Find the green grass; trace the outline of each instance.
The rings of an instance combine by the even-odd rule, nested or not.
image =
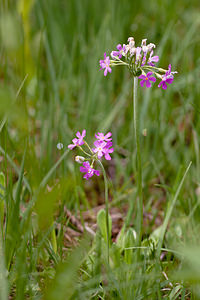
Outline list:
[[[199,0],[114,1],[96,0],[41,1],[33,0],[20,1],[0,0],[0,210],[0,299],[36,299],[164,299],[200,299],[199,248],[200,198],[199,194],[200,176],[199,138],[200,126],[199,82],[200,74],[199,43],[200,15]],[[160,57],[160,65],[167,68],[169,63],[178,73],[173,84],[165,92],[155,86],[150,90],[138,88],[138,103],[141,144],[143,180],[144,218],[140,260],[138,260],[135,232],[137,228],[135,171],[132,167],[132,160],[137,159],[131,124],[133,112],[132,101],[132,81],[125,68],[116,68],[105,78],[99,70],[98,62],[105,51],[109,53],[119,43],[126,43],[128,36],[133,36],[138,44],[144,37],[157,45],[156,52]],[[109,241],[110,265],[107,264],[107,242],[104,237],[105,225],[99,222],[94,236],[86,230],[97,222],[96,218],[87,225],[85,212],[104,203],[104,184],[102,175],[87,182],[83,180],[78,166],[74,161],[74,153],[68,152],[67,147],[76,131],[87,129],[87,140],[92,142],[95,131],[112,131],[115,150],[112,162],[104,165],[108,177],[110,214],[114,216],[114,208],[124,216],[118,227],[122,229],[117,241]],[[79,234],[76,226],[66,211],[70,212],[78,220],[85,233]],[[54,252],[52,233],[55,228],[58,251]],[[56,147],[57,142],[64,143],[64,150],[59,152]],[[66,237],[73,233],[71,237],[73,244]],[[147,136],[141,134],[146,128]]]

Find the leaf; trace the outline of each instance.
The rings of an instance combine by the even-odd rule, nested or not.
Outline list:
[[[169,295],[169,299],[172,300],[178,299],[176,298],[181,294],[182,286],[180,285],[178,285],[174,287]]]
[[[3,172],[0,172],[0,222],[3,229],[4,213],[4,205],[5,189],[5,176]]]
[[[97,223],[100,230],[103,238],[104,238],[105,242],[107,242],[107,232],[106,217],[106,213],[104,209],[102,209],[98,212],[97,219]],[[112,220],[109,214],[109,241],[111,237],[112,224]]]
[[[126,233],[124,239],[124,248],[134,247],[136,244],[136,233],[134,229],[130,228],[129,228]],[[133,250],[127,249],[124,254],[124,258],[126,262],[126,263],[130,264],[133,263],[133,252],[134,254]]]

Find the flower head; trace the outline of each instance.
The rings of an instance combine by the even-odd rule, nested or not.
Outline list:
[[[82,134],[80,134],[79,130],[76,134],[77,138],[75,138],[72,140],[73,144],[68,145],[68,148],[71,150],[77,146],[80,146],[84,144],[84,140],[83,140],[86,135],[86,131],[85,128],[82,132]]]
[[[99,133],[97,134],[95,134],[96,139],[100,141],[107,141],[107,142],[112,140],[112,138],[109,138],[113,135],[111,134],[113,133],[109,132],[105,135],[102,133],[97,132]]]
[[[102,132],[95,133],[96,140],[94,143],[95,148],[91,148],[87,142],[84,138],[86,135],[86,130],[84,129],[81,134],[79,131],[76,134],[76,138],[72,139],[73,144],[68,145],[68,149],[72,149],[78,146],[79,150],[83,152],[85,156],[78,156],[80,155],[75,156],[75,161],[80,164],[84,164],[80,167],[80,172],[85,173],[83,177],[88,180],[88,179],[94,175],[100,176],[100,171],[93,169],[94,164],[98,161],[103,157],[107,160],[111,160],[111,158],[110,154],[113,153],[114,149],[112,147],[112,137],[111,139],[112,133],[110,132],[104,135]],[[81,147],[80,146],[84,145],[85,146]]]
[[[135,41],[133,37],[128,37],[128,43],[123,45],[119,44],[117,46],[117,50],[111,52],[112,61],[111,62],[108,55],[107,57],[105,52],[104,55],[104,60],[100,60],[101,69],[105,69],[104,74],[106,77],[107,72],[111,72],[110,66],[126,66],[133,77],[138,77],[143,80],[140,83],[143,87],[145,82],[146,87],[151,87],[151,81],[155,82],[157,78],[161,79],[159,86],[166,90],[167,86],[167,83],[170,84],[172,83],[174,78],[173,74],[178,72],[171,72],[171,70],[165,70],[161,68],[156,67],[155,65],[159,60],[159,56],[153,54],[156,47],[156,45],[152,43],[147,44],[147,39],[143,39],[140,47],[137,47]],[[156,77],[148,77],[151,72]],[[148,75],[144,75],[147,73]]]
[[[106,56],[106,51],[104,54],[104,60],[100,60],[99,62],[101,67],[100,70],[105,69],[104,72],[104,76],[106,76],[108,72],[111,73],[112,71],[110,65],[110,60],[109,56]]]
[[[151,87],[151,81],[154,82],[156,81],[156,78],[152,76],[152,77],[150,76],[154,73],[151,72],[149,72],[145,75],[143,75],[143,74],[139,76],[139,79],[143,79],[140,81],[140,85],[143,87],[145,83],[146,85],[146,87],[149,88]]]
[[[84,173],[86,174],[82,177],[85,178],[87,180],[93,176],[94,175],[95,175],[99,176],[100,174],[100,172],[99,171],[94,169],[91,167],[89,162],[87,161],[85,162],[83,162],[83,166],[80,167],[80,172]]]

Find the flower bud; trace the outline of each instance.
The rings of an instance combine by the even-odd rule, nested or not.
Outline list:
[[[133,48],[135,48],[135,42],[133,37],[129,37],[128,40],[130,49]]]
[[[62,143],[58,143],[57,146],[58,151],[59,150],[63,149],[63,144]]]
[[[82,156],[76,156],[75,159],[75,161],[81,164],[81,163],[85,161],[85,158]]]
[[[143,39],[141,45],[142,46],[146,46],[146,43],[147,39]]]
[[[155,45],[155,44],[151,43],[147,45],[149,53],[150,52],[154,49],[153,48],[157,47]]]
[[[112,59],[116,60],[116,56],[114,55],[114,51],[112,51],[111,54],[110,54]]]
[[[131,42],[135,42],[133,37],[129,37],[128,40],[129,44]]]

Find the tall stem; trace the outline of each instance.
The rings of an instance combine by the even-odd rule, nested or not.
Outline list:
[[[109,211],[108,194],[108,182],[105,170],[103,166],[103,165],[99,159],[98,162],[100,165],[103,173],[105,189],[105,198],[106,214],[106,221],[107,237],[107,252],[108,266],[109,264]]]
[[[139,120],[137,108],[137,95],[138,81],[138,77],[134,77],[133,92],[133,109],[134,129],[136,145],[136,175],[137,193],[138,197],[137,206],[137,211],[138,239],[138,246],[142,245],[141,244],[142,235],[143,217],[143,205],[142,184],[142,173],[141,158],[140,145],[139,124]]]

